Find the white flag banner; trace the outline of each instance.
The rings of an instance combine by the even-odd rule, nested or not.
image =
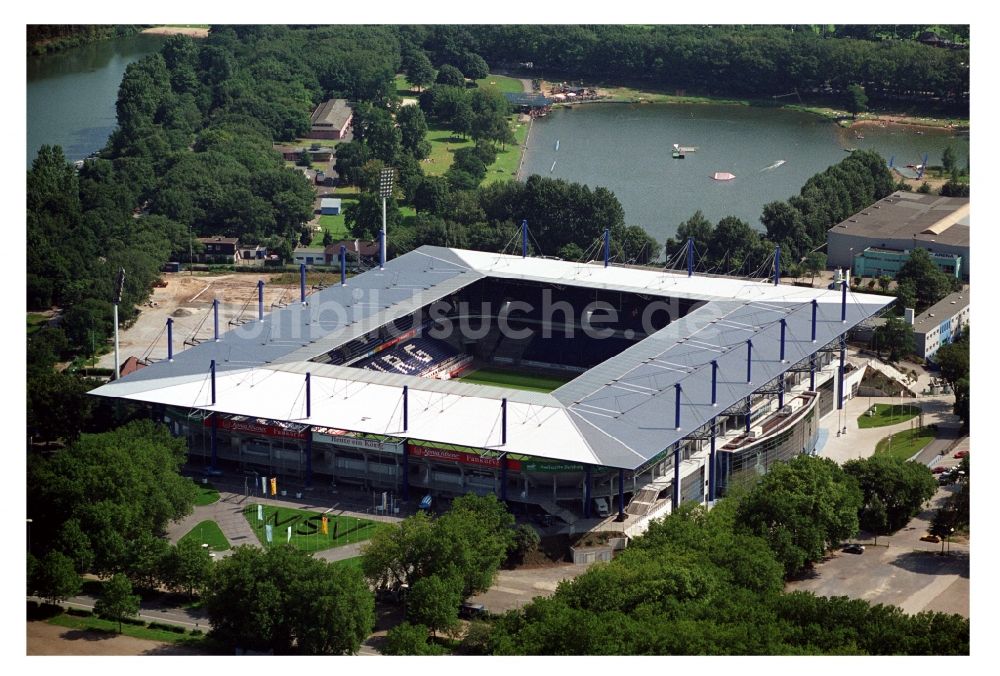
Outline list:
[[[266,495],[267,493],[267,477],[262,476],[261,478],[262,494]]]
[[[259,522],[264,520],[263,511],[263,507],[262,505],[258,505],[258,518]]]
[[[271,544],[273,537],[273,528],[271,524],[265,524],[265,537],[267,542]]]
[[[288,525],[287,530],[287,542],[290,542],[292,534],[292,527]]]

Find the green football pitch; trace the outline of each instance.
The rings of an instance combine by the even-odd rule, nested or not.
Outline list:
[[[534,375],[500,369],[480,368],[460,377],[460,381],[476,384],[507,387],[540,392],[550,392],[572,379],[573,375],[568,373],[566,377]]]

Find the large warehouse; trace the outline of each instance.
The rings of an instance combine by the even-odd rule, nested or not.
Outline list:
[[[716,500],[741,472],[763,472],[772,463],[815,448],[819,417],[839,407],[858,375],[844,359],[845,333],[892,303],[889,297],[801,287],[654,269],[555,260],[425,246],[307,297],[266,315],[260,303],[257,319],[220,334],[217,316],[215,337],[93,391],[97,395],[143,403],[187,440],[194,460],[211,466],[276,474],[287,484],[317,487],[343,484],[394,492],[405,500],[493,492],[513,506],[542,510],[568,521],[618,511],[618,518],[644,522],[684,501]]]

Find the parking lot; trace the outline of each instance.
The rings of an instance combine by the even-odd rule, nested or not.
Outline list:
[[[960,538],[940,545],[919,540],[927,531],[935,509],[957,486],[953,484],[939,489],[928,508],[897,533],[888,537],[880,537],[874,545],[870,537],[858,539],[865,544],[865,551],[858,555],[839,550],[817,565],[810,575],[786,584],[787,591],[810,591],[822,596],[843,596],[899,606],[909,614],[927,610],[959,614],[969,618],[969,545]]]

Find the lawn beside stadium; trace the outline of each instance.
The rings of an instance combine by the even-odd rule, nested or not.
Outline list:
[[[461,376],[459,380],[469,383],[496,386],[500,386],[539,392],[550,392],[572,379],[576,374],[569,374],[564,378],[548,375],[535,375],[501,369],[480,368]]]
[[[258,504],[251,504],[243,509],[243,514],[261,543],[267,547],[265,524],[273,525],[272,544],[288,543],[287,528],[292,527],[291,545],[302,551],[314,552],[344,545],[368,540],[380,529],[394,527],[388,524],[355,517],[322,513],[267,505],[263,505],[263,521],[258,518]],[[324,515],[328,519],[327,534],[321,533],[321,520]]]

